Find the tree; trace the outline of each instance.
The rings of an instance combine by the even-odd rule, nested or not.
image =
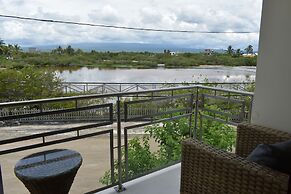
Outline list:
[[[17,54],[20,50],[21,52],[21,47],[17,44],[14,45],[10,44],[6,45],[2,39],[0,39],[0,55],[11,56],[13,54]]]
[[[20,70],[10,69],[4,69],[0,71],[0,102],[28,100],[60,96],[62,95],[61,84],[61,80],[56,76],[55,72],[51,71],[43,70],[36,68],[28,67]]]
[[[249,54],[253,54],[253,46],[252,45],[248,45],[245,49],[246,53]]]
[[[82,54],[83,52],[83,50],[79,49],[78,49],[74,52],[77,54]]]
[[[241,53],[241,49],[237,49],[235,53],[234,57],[238,57],[241,56],[242,52]]]
[[[17,53],[22,50],[20,46],[18,44],[14,44],[14,49],[15,53]]]
[[[0,46],[1,46],[5,45],[4,40],[3,41],[0,37]]]
[[[234,50],[230,44],[227,49],[227,54],[229,55],[233,55],[234,51]]]
[[[3,55],[4,51],[5,44],[3,40],[1,38],[0,41],[0,55]]]
[[[58,48],[52,50],[52,53],[61,55],[62,53],[63,55],[64,51],[62,47],[60,46],[56,47]]]
[[[237,49],[236,52],[237,55],[240,55],[241,53],[241,49]]]
[[[71,46],[70,44],[65,50],[66,53],[70,55],[73,55],[75,51],[74,50]]]

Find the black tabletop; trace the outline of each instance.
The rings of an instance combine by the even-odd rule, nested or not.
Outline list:
[[[36,153],[23,158],[17,163],[14,169],[16,176],[26,179],[39,179],[57,176],[61,174],[67,173],[79,167],[82,163],[82,159],[81,155],[77,152],[72,150],[64,149],[57,149]]]

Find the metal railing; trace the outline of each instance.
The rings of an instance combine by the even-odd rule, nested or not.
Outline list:
[[[189,127],[188,136],[194,138],[202,138],[203,131],[201,123],[203,119],[209,119],[225,123],[229,125],[236,125],[241,122],[250,122],[251,114],[254,93],[197,85],[173,87],[159,89],[145,90],[99,94],[37,100],[14,102],[0,103],[0,110],[9,113],[4,115],[0,115],[0,121],[4,127],[6,122],[18,121],[20,125],[25,124],[26,119],[37,118],[44,118],[47,116],[61,117],[67,113],[75,113],[75,121],[78,121],[78,113],[82,118],[81,112],[89,112],[93,114],[97,112],[103,111],[103,114],[95,114],[90,123],[83,122],[81,126],[29,135],[1,140],[0,141],[0,147],[6,145],[6,148],[0,151],[0,155],[66,142],[105,134],[109,134],[110,140],[110,173],[111,185],[94,190],[91,193],[116,185],[119,192],[123,190],[122,183],[136,177],[128,177],[128,130],[160,123],[168,121],[176,121],[182,118],[187,118]],[[40,138],[41,142],[33,144],[33,140],[29,145],[15,147],[7,145],[20,142]],[[75,133],[75,137],[63,137],[59,139],[47,141],[46,139],[50,136],[67,133]],[[117,159],[118,170],[117,169],[118,176],[116,181],[114,175],[114,160]],[[145,110],[138,115],[129,114],[135,109]],[[81,135],[81,131],[93,128],[93,132]],[[99,129],[108,126],[112,129],[106,130]],[[117,124],[115,129],[111,128],[112,123]],[[125,179],[123,176],[123,166],[125,166]],[[114,150],[117,150],[117,158],[114,155]],[[59,118],[58,122],[66,122]],[[126,126],[123,126],[125,122],[130,124]],[[24,110],[33,110],[33,112],[23,111]],[[117,141],[114,147],[114,138]],[[108,119],[103,119],[105,114]],[[72,123],[72,119],[67,121]],[[101,115],[102,119],[97,118]]]
[[[245,86],[250,84],[254,84],[254,82],[213,82],[212,83],[208,82],[199,82],[192,83],[184,82],[148,82],[132,82],[134,83],[128,82],[119,83],[111,82],[62,82],[62,89],[65,93],[88,94],[100,94],[118,92],[128,92],[143,91],[148,90],[159,89],[171,87],[175,87],[191,85],[212,85],[216,87],[225,88],[229,89],[244,90]]]

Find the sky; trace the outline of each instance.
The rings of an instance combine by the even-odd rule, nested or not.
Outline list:
[[[0,0],[0,14],[7,15],[13,15],[46,19],[63,20],[101,24],[164,29],[183,30],[212,31],[242,31],[259,32],[261,15],[262,0],[242,0],[238,1],[232,0],[123,0]],[[18,44],[22,46],[41,45],[58,45],[80,43],[96,43],[101,42],[120,43],[137,43],[186,45],[187,47],[204,49],[209,48],[217,49],[224,48],[231,44],[234,48],[244,48],[251,43],[256,50],[258,43],[259,33],[249,34],[214,34],[168,33],[154,32],[134,31],[83,26],[78,26],[46,23],[0,18],[0,37],[4,42],[12,44]]]

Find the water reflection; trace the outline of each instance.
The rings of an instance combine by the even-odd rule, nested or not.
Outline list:
[[[110,69],[88,68],[86,67],[70,69],[58,69],[58,73],[64,80],[69,82],[73,81],[78,82],[201,82],[205,81],[216,82],[231,82],[254,81],[255,78],[256,67],[236,67],[214,66],[202,66],[198,67],[185,69],[167,69],[163,68],[151,69]]]

